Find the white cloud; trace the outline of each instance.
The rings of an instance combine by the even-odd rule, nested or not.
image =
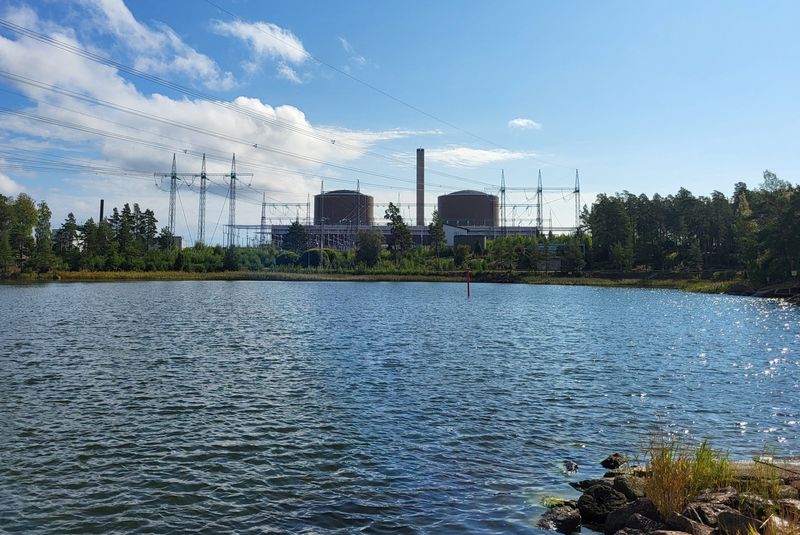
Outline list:
[[[8,176],[0,172],[0,193],[7,196],[12,196],[21,192],[25,189],[13,180]]]
[[[357,53],[352,45],[346,39],[342,37],[337,37],[344,51],[348,53],[350,61],[358,66],[364,66],[367,62],[365,57]]]
[[[426,161],[432,162],[436,162],[453,167],[476,167],[502,161],[520,160],[535,156],[533,153],[511,151],[503,149],[478,149],[466,147],[450,146],[450,147],[438,149],[426,149],[425,154]]]
[[[278,67],[277,77],[284,79],[296,84],[302,84],[303,82],[295,70],[285,63],[281,63]]]
[[[229,72],[223,72],[212,59],[189,46],[167,25],[158,23],[151,27],[138,22],[122,0],[83,0],[83,4],[88,8],[94,19],[94,28],[100,31],[114,36],[132,53],[135,68],[158,75],[175,73],[202,83],[212,89],[228,90],[234,86],[233,75]]]
[[[534,129],[538,130],[542,128],[541,124],[531,119],[525,118],[516,118],[508,121],[508,127],[518,129]]]
[[[248,44],[257,58],[266,58],[279,60],[296,65],[302,64],[310,57],[301,40],[290,31],[271,23],[260,22],[250,23],[239,21],[230,22],[220,21],[213,21],[212,30],[221,35],[229,36],[241,39]]]
[[[134,115],[20,83],[11,86],[37,103],[21,110],[76,125],[83,131],[39,122],[22,117],[5,116],[0,123],[0,131],[24,142],[33,150],[39,145],[45,150],[75,151],[72,155],[109,167],[141,170],[149,173],[169,170],[173,150],[178,153],[179,172],[197,172],[201,159],[191,153],[208,153],[208,172],[226,172],[230,167],[230,155],[235,151],[240,173],[254,171],[253,187],[274,192],[288,202],[306,199],[306,193],[320,188],[317,174],[331,174],[331,164],[347,164],[359,158],[377,142],[415,135],[411,130],[353,131],[311,124],[301,109],[288,105],[273,107],[257,98],[241,96],[230,102],[250,113],[241,113],[208,101],[144,93],[111,66],[99,64],[31,39],[0,35],[0,69],[85,95],[90,99],[101,99],[140,112]],[[152,177],[105,178],[76,174],[75,178],[85,185],[85,189],[71,189],[59,181],[47,191],[47,200],[53,205],[54,219],[62,216],[56,205],[77,212],[82,205],[89,211],[81,217],[96,216],[95,199],[104,194],[108,206],[137,201],[156,210],[158,218],[165,224],[167,195],[155,189]],[[260,196],[243,185],[240,195],[242,220],[259,220]],[[194,231],[197,198],[192,190],[181,189],[190,231]],[[77,46],[89,49],[93,43],[80,41],[66,28],[54,27],[46,34]],[[214,186],[222,191],[222,196],[210,195],[208,213],[218,215],[225,195],[223,183]],[[4,176],[2,188],[18,188],[19,184]],[[128,136],[151,144],[119,139],[115,136]],[[185,125],[189,128],[159,122],[155,118]],[[101,137],[85,130],[96,129],[105,132]],[[36,26],[41,32],[50,23],[40,22]],[[247,203],[248,197],[258,197],[253,205]],[[276,121],[291,128],[279,128]],[[185,218],[181,212],[179,227]],[[297,159],[288,153],[304,156]]]

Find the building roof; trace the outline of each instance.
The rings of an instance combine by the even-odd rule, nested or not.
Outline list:
[[[492,195],[482,192],[474,190],[462,190],[443,195],[444,196],[486,196],[491,197]]]

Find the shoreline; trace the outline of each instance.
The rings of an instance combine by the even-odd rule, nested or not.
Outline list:
[[[169,271],[153,272],[118,271],[114,272],[75,272],[69,271],[34,275],[28,274],[0,279],[0,283],[89,282],[162,281],[307,281],[330,282],[439,282],[466,283],[465,271],[440,273],[407,274],[397,273],[354,273],[257,271],[197,272]],[[649,278],[642,276],[634,278],[622,276],[618,278],[595,276],[543,275],[520,272],[485,272],[471,274],[471,283],[498,283],[546,285],[591,286],[598,287],[672,289],[697,293],[743,295],[750,295],[753,291],[740,279],[723,281],[703,279],[689,279],[684,276]]]

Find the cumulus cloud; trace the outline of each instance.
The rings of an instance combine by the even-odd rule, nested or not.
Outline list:
[[[508,121],[508,127],[516,129],[535,129],[537,130],[542,128],[541,124],[531,119],[525,118],[516,118]]]
[[[437,149],[426,149],[425,155],[426,161],[434,162],[438,162],[451,167],[476,167],[502,161],[521,160],[534,156],[534,153],[512,151],[501,149],[479,149],[466,147],[450,146],[449,147]]]
[[[261,196],[245,186],[281,193],[280,198],[306,201],[306,192],[318,189],[320,174],[330,175],[335,165],[345,165],[359,158],[377,142],[412,135],[411,130],[353,131],[312,124],[301,110],[291,105],[273,106],[257,98],[242,96],[226,103],[145,93],[111,66],[99,64],[28,38],[0,35],[0,70],[84,95],[87,100],[77,100],[61,94],[20,82],[10,84],[14,90],[30,98],[35,103],[18,110],[26,114],[35,114],[64,124],[47,124],[22,116],[5,116],[0,123],[0,132],[26,143],[33,149],[39,144],[45,150],[74,151],[73,155],[110,168],[144,171],[137,176],[103,179],[75,174],[87,191],[64,187],[60,193],[56,187],[48,192],[48,199],[72,209],[80,198],[94,198],[104,194],[109,206],[117,203],[141,201],[143,205],[157,210],[157,216],[164,222],[168,196],[154,188],[153,172],[168,171],[173,152],[178,152],[179,172],[198,172],[200,164],[199,153],[208,153],[208,172],[227,172],[230,168],[230,155],[236,153],[240,173],[252,172],[256,175],[244,185],[238,199],[245,204],[250,192],[257,200],[237,211],[245,221],[251,208],[257,221]],[[32,17],[30,25],[54,38],[84,48],[93,47],[91,42],[83,42],[67,29],[49,25]],[[209,213],[223,213],[213,205],[225,201],[224,183],[216,184],[221,196],[209,196]],[[191,194],[183,190],[186,219],[191,221],[197,216]],[[97,100],[109,101],[136,113],[102,106]],[[19,184],[4,176],[2,188],[18,188]],[[138,26],[124,17],[116,25]],[[165,63],[175,59],[166,54]],[[94,200],[89,205],[94,214]]]
[[[200,82],[212,89],[230,89],[234,86],[233,75],[229,72],[223,72],[212,59],[188,45],[167,25],[160,23],[150,26],[143,24],[137,20],[122,0],[84,0],[83,4],[87,7],[95,23],[93,27],[97,30],[113,36],[132,54],[135,68],[159,75],[178,74]]]
[[[8,176],[0,172],[0,193],[7,196],[12,196],[17,194],[23,191],[24,189],[21,185],[17,183]]]

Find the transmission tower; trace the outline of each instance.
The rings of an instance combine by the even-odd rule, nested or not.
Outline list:
[[[233,155],[231,170],[229,177],[230,181],[229,186],[229,219],[228,228],[227,247],[233,247],[235,239],[236,211],[236,180],[237,182],[236,170],[235,153]]]
[[[504,174],[504,170],[501,170],[501,190],[500,188],[501,196],[501,233],[504,237],[506,234],[506,190]]]
[[[205,243],[205,229],[206,207],[207,179],[208,179],[206,171],[206,158],[204,152],[202,160],[200,179],[199,207],[197,241],[200,243]]]
[[[580,227],[581,204],[580,193],[580,188],[579,173],[577,168],[575,174],[575,187],[574,191],[575,201],[575,227],[577,232]]]
[[[536,225],[540,234],[543,230],[544,221],[543,218],[543,190],[541,168],[538,173],[538,181],[536,197],[537,213]]]
[[[266,228],[267,224],[266,213],[266,194],[262,192],[262,200],[261,221],[260,234],[261,232],[260,243],[261,248],[266,246],[266,235],[267,231]]]
[[[175,216],[176,204],[177,182],[176,156],[174,152],[173,157],[172,167],[170,175],[170,199],[169,204],[168,227],[171,235],[175,236]]]

